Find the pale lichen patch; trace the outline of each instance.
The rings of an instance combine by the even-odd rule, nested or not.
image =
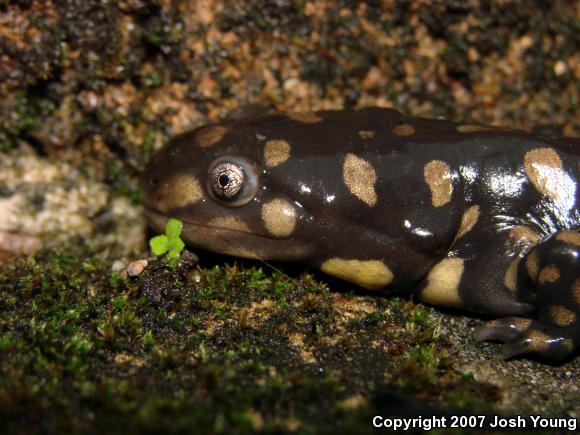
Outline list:
[[[6,251],[16,255],[33,255],[42,249],[43,243],[40,238],[23,234],[19,234],[4,232],[0,231],[0,251]]]

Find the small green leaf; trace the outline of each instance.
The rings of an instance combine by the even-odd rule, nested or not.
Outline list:
[[[178,256],[183,250],[185,246],[185,243],[179,238],[175,239],[169,240],[169,248],[168,246],[169,253],[176,252]]]
[[[173,218],[172,218],[168,220],[168,221],[165,228],[165,233],[168,239],[170,240],[174,240],[179,238],[182,231],[183,224],[180,220]]]
[[[159,235],[150,239],[150,247],[153,253],[158,256],[163,255],[169,248],[169,239],[164,235]]]
[[[166,257],[169,263],[172,267],[176,267],[179,263],[180,257],[180,252],[176,251],[169,251]]]

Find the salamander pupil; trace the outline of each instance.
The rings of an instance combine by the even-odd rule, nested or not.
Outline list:
[[[220,174],[218,181],[220,185],[220,186],[225,187],[229,182],[229,178],[227,175],[223,174],[221,176]]]

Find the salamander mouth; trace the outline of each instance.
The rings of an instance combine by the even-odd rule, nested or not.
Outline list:
[[[241,229],[236,229],[217,226],[180,219],[183,223],[183,229],[181,237],[188,245],[205,250],[222,254],[255,259],[289,261],[305,260],[311,250],[310,246],[297,243],[288,239],[276,239],[270,236],[258,234]],[[169,217],[153,209],[146,207],[145,211],[148,223],[157,231],[162,232]]]
[[[243,234],[252,237],[264,239],[275,239],[272,237],[259,234],[247,230],[216,225],[212,225],[207,223],[202,223],[177,217],[184,225],[184,230],[187,228],[194,229],[215,231],[227,235],[238,235]],[[167,221],[170,217],[151,208],[146,208],[145,211],[147,219],[151,226],[158,231],[163,231]]]

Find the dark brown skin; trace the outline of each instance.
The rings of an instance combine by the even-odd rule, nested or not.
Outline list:
[[[251,258],[304,261],[328,273],[367,288],[410,288],[425,302],[500,316],[476,332],[476,339],[505,341],[502,352],[505,357],[527,353],[560,360],[580,345],[580,232],[578,179],[580,139],[537,136],[520,131],[414,118],[389,109],[372,108],[363,110],[263,116],[205,127],[177,136],[158,153],[143,176],[142,184],[149,221],[160,231],[169,216],[184,221],[184,237],[188,244],[217,252]]]

